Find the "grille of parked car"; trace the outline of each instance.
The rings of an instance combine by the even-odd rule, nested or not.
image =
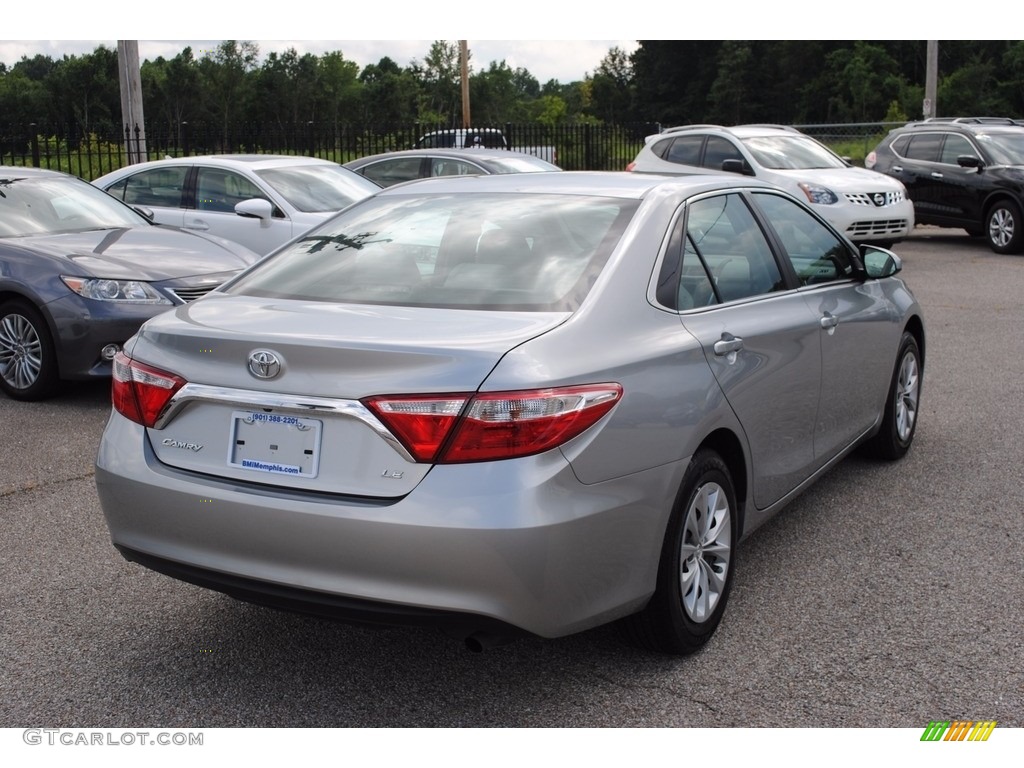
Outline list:
[[[888,206],[897,204],[901,202],[906,198],[902,191],[890,191],[888,192],[862,193],[846,193],[845,197],[851,204],[878,207]],[[882,202],[878,202],[877,196],[881,196]]]
[[[189,288],[181,288],[169,289],[168,292],[183,303],[188,303],[200,298],[218,287],[218,285],[206,285]]]

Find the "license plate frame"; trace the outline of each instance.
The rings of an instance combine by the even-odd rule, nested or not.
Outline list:
[[[231,414],[227,460],[228,467],[274,475],[312,479],[318,477],[323,422],[319,420],[270,411],[235,410]]]

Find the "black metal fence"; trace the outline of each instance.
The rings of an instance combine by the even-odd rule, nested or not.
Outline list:
[[[80,126],[49,126],[33,124],[0,128],[0,165],[29,165],[63,171],[91,180],[125,165],[144,160],[218,153],[289,154],[314,156],[342,163],[367,155],[413,147],[419,138],[432,131],[444,130],[448,127],[422,124],[397,127],[371,127],[324,123],[210,125],[181,122],[173,125],[149,125],[146,135],[136,126],[123,132],[91,129]],[[645,136],[657,132],[663,127],[656,123],[621,125],[572,125],[510,124],[483,127],[501,129],[511,149],[543,148],[565,170],[623,170],[642,148]],[[834,148],[840,154],[859,162],[896,123],[860,123],[848,124],[795,126]]]

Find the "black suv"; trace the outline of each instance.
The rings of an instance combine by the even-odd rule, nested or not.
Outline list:
[[[966,118],[936,119],[912,123],[892,131],[865,160],[866,167],[896,178],[904,184],[913,203],[917,223],[962,228],[973,236],[985,236],[991,248],[998,253],[1019,253],[1024,249],[1024,125],[1011,118]]]

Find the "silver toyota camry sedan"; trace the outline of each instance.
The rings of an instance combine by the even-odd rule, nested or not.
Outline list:
[[[636,174],[542,173],[441,179],[397,185],[364,200],[266,258],[206,297],[149,320],[115,360],[112,413],[98,450],[96,483],[113,542],[126,559],[183,580],[261,604],[360,622],[433,625],[479,649],[525,634],[553,639],[618,619],[631,640],[659,652],[692,653],[710,638],[725,611],[740,541],[855,448],[890,461],[910,449],[919,410],[925,347],[922,311],[901,278],[899,257],[872,245],[856,248],[802,203],[769,184],[728,175],[663,178]]]

